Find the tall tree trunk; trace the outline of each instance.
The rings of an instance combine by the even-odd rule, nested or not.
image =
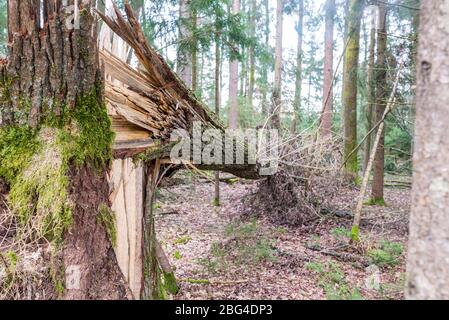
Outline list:
[[[323,110],[321,128],[321,133],[323,137],[330,137],[332,133],[333,102],[333,62],[334,20],[336,11],[335,4],[335,0],[327,0],[326,5],[325,39],[325,47],[324,70],[323,100]]]
[[[268,73],[267,66],[262,66],[261,76],[264,86],[262,90],[262,115],[265,116],[268,114],[269,105],[267,95],[268,97]],[[265,45],[267,52],[270,50],[269,40],[270,34],[270,17],[269,2],[268,0],[264,0],[265,17],[264,21],[265,25],[264,27]]]
[[[282,65],[283,43],[283,16],[284,0],[277,0],[276,17],[276,37],[275,60],[275,77],[271,108],[271,126],[274,128],[281,129],[281,122],[280,118],[282,101],[281,97],[282,83]]]
[[[239,80],[238,67],[238,60],[231,55],[230,68],[229,72],[230,76],[229,87],[229,128],[234,129],[238,129],[238,84]],[[240,0],[232,0],[232,14],[238,14],[240,10]],[[238,50],[236,46],[235,50]]]
[[[0,140],[12,135],[14,145],[22,149],[26,146],[27,153],[16,154],[9,144],[3,145],[2,155],[8,154],[12,157],[25,157],[25,164],[12,168],[0,163],[0,171],[10,188],[9,207],[18,214],[27,217],[26,225],[34,226],[32,238],[45,238],[54,247],[53,260],[58,262],[54,268],[57,278],[53,281],[60,298],[73,299],[122,299],[127,297],[126,288],[104,222],[105,218],[111,219],[108,182],[106,177],[111,157],[112,134],[103,95],[103,77],[99,66],[95,20],[90,12],[91,3],[84,3],[72,11],[79,20],[67,21],[67,11],[71,7],[64,7],[62,1],[32,1],[8,0],[8,30],[10,47],[7,65],[1,65],[2,84]],[[27,132],[28,140],[20,139],[20,132]],[[30,142],[40,147],[30,150]],[[73,1],[68,1],[67,5],[73,5]]]
[[[373,13],[371,24],[371,28],[370,35],[368,64],[367,83],[367,106],[365,114],[366,114],[366,128],[368,134],[373,126],[373,121],[375,102],[375,88],[376,84],[374,74],[375,76],[375,55],[376,33],[376,17]],[[369,134],[366,139],[365,145],[364,156],[364,164],[363,169],[366,170],[368,163],[370,155],[371,150],[372,134]]]
[[[345,169],[349,177],[358,177],[358,160],[357,153],[352,151],[357,147],[357,81],[359,52],[360,34],[361,18],[364,5],[364,0],[350,0],[349,14],[348,19],[348,45],[345,54],[344,81],[344,90],[343,94],[345,146],[344,155],[346,160]]]
[[[179,39],[181,43],[190,42],[193,35],[192,33],[190,24],[192,19],[192,16],[189,4],[189,0],[180,0],[179,7]],[[177,73],[189,88],[193,87],[192,86],[192,56],[190,51],[185,48],[179,47],[177,54]]]
[[[344,104],[344,97],[346,78],[345,80],[346,75],[345,75],[344,71],[346,67],[346,50],[345,53],[343,57],[343,77],[341,101],[342,109],[341,107],[340,113],[342,121],[341,131],[343,136],[345,131],[344,126],[345,111]],[[344,0],[344,18],[345,16],[344,23],[344,43],[347,44],[348,40],[349,32],[348,27],[349,29],[349,6],[350,0]]]
[[[198,88],[198,79],[197,81],[198,75],[198,42],[195,35],[193,37],[192,41],[193,43],[191,55],[192,65],[192,73],[191,88],[195,93]],[[198,19],[197,12],[192,12],[192,22],[194,30],[198,28]]]
[[[255,46],[256,48],[255,41],[250,45],[249,52],[249,80],[247,98],[248,106],[252,112],[253,109],[253,103],[255,84],[255,71],[256,67]],[[255,37],[256,33],[256,23],[257,5],[256,0],[251,0],[250,13],[250,37]]]
[[[376,122],[380,121],[383,116],[385,108],[385,101],[387,98],[387,7],[383,2],[379,2],[379,16],[377,38],[376,90]],[[382,133],[380,141],[378,145],[374,162],[374,170],[372,190],[372,194],[371,196],[374,203],[384,203],[384,158],[385,128]]]
[[[303,69],[302,65],[303,57],[303,40],[304,18],[304,0],[298,0],[298,21],[296,29],[298,37],[297,46],[297,57],[295,75],[295,85],[294,108],[294,117],[292,126],[292,130],[296,130],[297,125],[301,122],[301,109],[302,87]]]
[[[220,113],[221,97],[221,80],[220,82],[221,74],[220,61],[221,61],[220,38],[218,32],[215,36],[215,111],[218,118]],[[219,207],[220,203],[220,175],[219,171],[215,171],[215,188],[214,205]]]
[[[449,237],[449,219],[448,215],[449,199],[449,140],[447,136],[448,131],[449,97],[448,84],[449,62],[447,58],[449,54],[449,0],[421,1],[420,40],[418,58],[418,63],[416,123],[416,143],[414,157],[414,168],[412,206],[407,269],[408,277],[406,295],[407,299],[449,299]]]

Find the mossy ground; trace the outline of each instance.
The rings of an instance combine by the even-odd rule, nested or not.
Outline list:
[[[383,206],[383,207],[387,206],[386,202],[383,198],[379,199],[371,198],[367,202],[363,203],[368,206]]]

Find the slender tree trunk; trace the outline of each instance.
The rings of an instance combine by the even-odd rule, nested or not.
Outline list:
[[[343,56],[343,77],[341,101],[342,109],[341,107],[340,113],[342,121],[341,131],[343,136],[345,131],[344,125],[345,125],[344,121],[345,115],[344,100],[345,84],[347,80],[345,79],[346,75],[344,71],[346,68],[346,53],[347,47]],[[350,0],[344,0],[344,10],[345,14],[344,27],[344,43],[346,44],[348,43],[349,29],[349,6]]]
[[[369,49],[369,55],[367,81],[367,108],[366,113],[366,126],[367,132],[370,132],[373,126],[373,121],[375,102],[375,88],[376,84],[374,74],[375,76],[375,54],[376,32],[376,19],[373,13],[371,24],[370,38]],[[364,160],[364,164],[363,169],[366,170],[370,156],[371,148],[372,135],[370,134],[366,139],[365,145]]]
[[[301,109],[302,87],[303,69],[302,65],[303,55],[303,40],[304,18],[304,0],[298,0],[298,21],[296,29],[298,37],[297,48],[297,57],[295,75],[295,86],[294,109],[294,117],[292,127],[292,129],[296,131],[297,126],[301,121]]]
[[[449,299],[449,237],[449,219],[448,215],[449,199],[449,140],[447,136],[448,131],[449,97],[448,83],[449,65],[449,1],[445,0],[438,1],[421,1],[420,42],[419,46],[418,61],[416,124],[416,143],[414,157],[414,168],[412,206],[407,268],[408,277],[406,295],[407,299]]]
[[[253,103],[255,84],[255,71],[256,67],[255,46],[255,42],[250,45],[249,51],[249,77],[248,92],[247,97],[248,107],[253,111]],[[256,0],[251,0],[250,13],[250,37],[255,37],[256,33],[256,21],[257,5]]]
[[[284,0],[277,0],[276,17],[276,37],[275,60],[275,79],[273,93],[272,97],[271,112],[271,126],[274,128],[281,129],[281,119],[280,119],[282,99],[281,97],[282,83],[282,63],[283,43],[282,39],[283,35],[283,16]]]
[[[2,162],[0,171],[10,188],[9,206],[15,211],[29,217],[26,223],[33,226],[33,238],[45,238],[53,247],[53,260],[57,262],[53,284],[61,299],[122,299],[127,297],[126,288],[103,220],[106,216],[110,218],[109,187],[107,179],[113,137],[103,95],[103,76],[99,68],[95,18],[90,14],[91,3],[84,3],[71,11],[80,19],[67,23],[67,10],[62,1],[30,1],[8,0],[9,55],[7,64],[0,66],[2,75],[0,107],[2,111],[1,134],[13,135],[18,132],[28,132],[30,138],[25,141],[16,138],[15,145],[34,143],[43,146],[28,154],[15,155],[27,158],[29,164],[14,168],[14,180]],[[2,155],[14,152],[8,144],[6,149],[1,151]],[[44,227],[39,223],[42,219],[46,222]],[[73,1],[68,1],[67,5],[74,5]],[[8,92],[8,96],[3,96],[4,90]]]
[[[177,57],[177,73],[189,88],[193,87],[192,86],[192,57],[190,52],[184,48],[178,48]],[[193,37],[189,24],[191,23],[192,17],[191,11],[189,5],[189,0],[180,0],[179,7],[179,38],[181,42],[191,41],[189,40]]]
[[[262,115],[265,116],[268,114],[269,105],[267,95],[268,97],[268,72],[267,67],[266,65],[262,67],[262,76],[264,87],[262,90]],[[269,2],[268,0],[264,0],[265,17],[264,21],[265,23],[264,30],[265,42],[266,50],[269,51],[270,49],[269,41],[270,33],[270,17]]]
[[[382,118],[385,108],[385,101],[387,98],[387,32],[387,9],[385,4],[379,1],[379,16],[377,38],[376,90],[376,123]],[[385,126],[380,141],[377,147],[376,156],[374,162],[374,171],[372,189],[372,194],[371,196],[374,203],[384,203],[384,160]]]
[[[349,14],[348,19],[348,46],[345,55],[344,80],[344,90],[343,95],[345,143],[344,158],[347,159],[345,167],[348,176],[353,177],[358,177],[358,160],[357,153],[351,152],[356,149],[357,143],[357,89],[359,49],[360,37],[360,29],[362,12],[364,5],[364,0],[350,0]]]
[[[218,117],[220,113],[221,97],[221,80],[220,82],[221,74],[220,61],[221,61],[220,38],[219,34],[216,34],[215,39],[215,111]],[[214,205],[219,207],[220,203],[220,175],[219,171],[215,171],[215,188]]]
[[[193,46],[191,55],[192,65],[192,75],[191,86],[193,91],[196,92],[196,91],[198,87],[198,79],[197,81],[198,75],[198,40],[197,42],[195,35],[193,40]],[[194,30],[198,28],[198,19],[197,14],[196,12],[192,12],[192,22]]]
[[[229,75],[230,73],[229,90],[229,129],[238,129],[238,89],[239,75],[238,60],[231,55],[230,68]],[[238,14],[240,10],[240,0],[232,0],[232,14]],[[238,50],[236,46],[235,50]]]
[[[335,4],[335,0],[327,0],[326,5],[325,42],[324,74],[323,97],[323,111],[321,127],[321,133],[323,137],[330,137],[332,134],[333,101],[333,62],[334,20],[336,11]]]

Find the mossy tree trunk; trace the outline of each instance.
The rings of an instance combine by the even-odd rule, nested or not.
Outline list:
[[[37,239],[42,236],[52,244],[58,270],[64,270],[57,280],[59,297],[66,299],[122,299],[128,296],[104,222],[104,208],[109,208],[109,188],[106,174],[110,164],[113,136],[103,97],[103,79],[99,64],[96,34],[96,23],[90,11],[90,1],[79,1],[79,8],[73,7],[74,1],[69,0],[66,7],[61,0],[8,0],[8,19],[9,53],[7,64],[2,65],[0,151],[4,157],[0,162],[0,175],[9,185],[9,206],[19,218],[19,228],[33,224]],[[26,132],[28,138],[20,140],[17,132]],[[23,149],[29,151],[15,154],[13,146],[19,150]],[[26,146],[33,140],[36,146],[30,149]]]
[[[357,146],[357,93],[358,65],[359,55],[360,33],[361,19],[365,1],[363,0],[350,0],[348,16],[348,43],[345,55],[343,94],[344,122],[344,127],[345,147],[344,154],[346,161],[345,169],[347,174],[354,177],[358,177],[358,160],[357,153],[353,152]]]

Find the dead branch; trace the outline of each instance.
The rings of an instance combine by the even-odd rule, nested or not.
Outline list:
[[[394,103],[400,77],[402,68],[402,65],[400,65],[397,73],[396,78],[392,92],[388,103],[385,110],[380,124],[377,133],[376,137],[365,172],[360,192],[357,206],[354,215],[354,220],[352,229],[351,233],[351,237],[353,241],[359,241],[359,228],[361,216],[361,212],[363,207],[364,199],[372,168],[379,143],[384,129],[386,117],[391,110]]]

